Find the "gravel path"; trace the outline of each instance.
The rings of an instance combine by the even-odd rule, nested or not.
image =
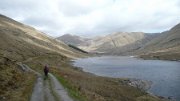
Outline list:
[[[72,101],[74,100],[70,97],[69,96],[67,92],[64,88],[59,82],[53,75],[49,73],[49,78],[46,80],[44,80],[42,75],[39,73],[33,70],[26,65],[21,63],[18,63],[18,64],[23,71],[29,71],[34,72],[37,76],[37,80],[34,86],[32,94],[30,101]],[[57,96],[55,97],[54,95],[55,95]],[[51,93],[55,93],[53,94]],[[48,80],[49,79],[51,80]]]
[[[53,88],[54,90],[60,98],[61,100],[59,101],[73,101],[73,99],[68,96],[70,95],[68,95],[66,90],[64,88],[55,77],[51,74],[49,74],[51,79],[52,85],[53,83]]]
[[[56,101],[55,98],[52,93],[54,91],[51,91],[50,87],[49,80],[45,80],[44,83],[44,88],[45,96],[44,96],[46,100],[44,101]]]
[[[44,94],[43,85],[43,81],[42,77],[38,76],[37,80],[35,84],[31,98],[31,100],[29,101],[45,101],[44,98]]]

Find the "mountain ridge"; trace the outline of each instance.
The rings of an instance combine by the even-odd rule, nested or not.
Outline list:
[[[151,40],[153,37],[153,35],[148,34],[141,32],[115,32],[117,33],[112,33],[105,36],[98,37],[92,38],[86,41],[82,41],[82,43],[76,44],[75,45],[80,48],[86,51],[92,52],[107,53],[107,54],[109,53],[113,53],[117,54],[112,50],[117,48],[118,48],[118,49],[127,45],[129,45],[135,43],[136,41],[140,41],[137,43],[136,42],[136,47],[139,47],[143,44],[141,43],[145,43],[148,41],[146,40]],[[65,40],[68,41],[67,38],[63,40],[61,40],[62,39],[64,37],[60,37],[62,38],[59,40],[64,41]],[[72,42],[71,41],[71,40],[69,40],[70,42],[68,43],[74,43]],[[84,37],[80,37],[80,36],[78,37],[82,39]],[[70,37],[73,38],[73,35]]]
[[[180,24],[177,24],[177,25],[173,27],[168,31],[163,32],[163,33],[155,38],[146,45],[142,48],[144,49],[140,49],[139,52],[142,52],[146,53],[141,55],[141,56],[147,58],[155,58],[159,59],[176,60],[180,60]]]
[[[12,58],[11,56],[12,54],[17,56],[20,57],[20,53],[25,55],[30,54],[33,56],[40,54],[38,55],[49,53],[55,53],[59,54],[72,58],[74,58],[81,54],[62,42],[58,40],[54,39],[51,38],[42,32],[39,31],[34,28],[31,27],[18,22],[3,15],[0,15],[0,30],[1,36],[0,40],[1,48],[0,53],[4,56],[8,56]],[[35,49],[36,47],[36,51]],[[4,54],[3,52],[4,50]],[[33,52],[35,53],[32,53]],[[21,58],[22,60],[22,57]]]
[[[180,23],[178,24],[170,29],[170,30],[159,33],[151,34],[140,32],[118,32],[109,34],[105,36],[98,37],[92,38],[86,41],[82,41],[82,43],[74,44],[79,48],[89,52],[98,53],[102,53],[108,55],[137,55],[146,58],[155,58],[157,57],[163,59],[168,59],[173,60],[180,59],[180,52],[179,54],[180,46]],[[84,38],[79,36],[80,39]],[[73,38],[73,37],[74,36],[70,37]]]

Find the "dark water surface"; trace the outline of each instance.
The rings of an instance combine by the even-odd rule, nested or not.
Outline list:
[[[119,78],[125,77],[126,78],[134,78],[152,81],[153,82],[152,86],[149,90],[149,92],[151,92],[156,95],[167,97],[172,97],[176,99],[178,101],[180,101],[180,62],[171,61],[153,60],[146,60],[129,57],[106,56],[105,56],[101,57],[96,57],[86,58],[74,60],[74,64],[75,66],[83,68],[84,71],[96,74],[96,75],[103,76]]]

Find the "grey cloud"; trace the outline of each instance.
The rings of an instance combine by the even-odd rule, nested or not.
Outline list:
[[[127,1],[121,0],[87,0],[86,2],[83,0],[54,0],[53,2],[50,0],[0,0],[0,13],[8,16],[24,23],[35,27],[40,30],[45,32],[52,36],[58,36],[67,33],[77,34],[85,36],[93,36],[107,33],[118,32],[127,31],[125,32],[138,31],[142,31],[151,33],[154,32],[159,32],[164,31],[169,29],[175,25],[180,22],[180,0],[155,0],[149,1],[145,0],[141,0],[138,2],[135,0],[125,0]]]
[[[30,18],[32,17],[25,19],[23,22],[27,24],[38,26],[49,26],[50,28],[54,28],[53,29],[62,27],[62,25],[60,23],[53,21],[53,18],[49,18],[49,19],[42,17],[43,18],[39,17],[36,17],[32,18],[34,17]]]
[[[74,5],[71,3],[64,4],[66,5],[60,3],[59,6],[59,10],[63,12],[62,13],[66,16],[77,16],[86,14],[91,11],[89,10],[91,9],[85,9],[81,7],[77,6],[79,5]]]

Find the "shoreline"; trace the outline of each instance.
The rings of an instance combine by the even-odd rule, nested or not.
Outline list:
[[[110,77],[97,75],[96,74],[85,71],[84,71],[82,67],[78,67],[73,65],[74,61],[75,62],[74,60],[70,60],[70,62],[69,62],[72,67],[77,69],[83,72],[88,74],[93,75],[100,77],[108,78],[119,79],[125,79],[124,82],[124,84],[131,86],[145,92],[150,95],[154,97],[156,97],[164,101],[177,101],[172,97],[174,96],[168,96],[166,97],[167,96],[162,96],[153,94],[153,92],[150,92],[148,91],[151,87],[153,83],[152,81],[139,79],[135,78],[125,78],[117,77],[119,78],[114,77]],[[127,57],[135,58],[144,59],[138,56],[129,56]],[[161,60],[164,61],[171,61],[169,60]],[[150,60],[149,58],[148,60]],[[155,60],[154,58],[153,60]]]
[[[146,92],[152,96],[157,97],[163,100],[168,101],[177,101],[172,97],[174,96],[163,97],[165,96],[156,95],[152,92],[147,91],[152,87],[150,86],[154,83],[151,81],[139,79],[133,79],[129,78],[129,81],[131,82],[128,83],[129,85],[137,88]]]
[[[155,55],[150,55],[146,54],[148,55],[138,55],[137,58],[140,58],[146,60],[160,60],[169,61],[173,61],[180,62],[180,58],[175,56],[170,57],[166,57]],[[172,57],[173,57],[173,58],[172,59]]]
[[[162,100],[169,101],[177,101],[173,99],[174,98],[170,96],[166,97],[158,95],[152,94],[154,93],[147,91],[152,87],[150,86],[154,83],[151,81],[145,80],[133,78],[119,78],[121,77],[117,78],[109,77],[96,75],[96,74],[84,71],[83,68],[74,66],[71,64],[69,64],[73,66],[72,67],[81,71],[87,74],[88,74],[100,77],[107,78],[120,79],[124,79],[123,82],[125,85],[128,85],[138,89],[145,92],[150,95],[154,97],[156,97]]]
[[[175,59],[177,58],[171,59],[165,58],[156,56],[146,55],[94,55],[91,57],[96,57],[109,56],[115,56],[120,57],[118,56],[123,57],[137,58],[145,60],[156,60],[169,61],[173,61],[180,62],[180,59]]]

